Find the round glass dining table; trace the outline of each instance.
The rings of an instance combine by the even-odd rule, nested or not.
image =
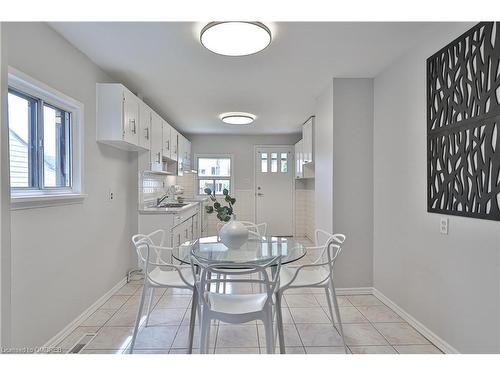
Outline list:
[[[214,262],[247,263],[261,263],[278,256],[282,256],[281,263],[284,264],[294,262],[305,256],[306,250],[304,246],[291,238],[266,236],[249,238],[247,242],[238,249],[230,249],[217,239],[216,235],[211,237],[204,237],[191,241],[185,242],[172,253],[173,257],[182,263],[190,264],[192,255],[200,260],[212,263]]]

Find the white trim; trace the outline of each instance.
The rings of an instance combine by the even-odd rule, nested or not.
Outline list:
[[[82,199],[86,197],[84,193],[84,104],[14,68],[10,66],[8,68],[8,86],[27,94],[40,99],[71,113],[72,117],[71,129],[72,153],[71,157],[72,167],[72,187],[67,189],[48,189],[41,191],[24,191],[11,189],[12,193],[11,206],[18,210],[18,202],[22,202],[17,198],[21,198],[24,203],[31,201],[31,205],[25,204],[21,209],[44,207],[61,204],[60,198],[50,200],[44,199],[44,205],[37,204],[40,200],[40,196],[47,195],[52,195],[56,197],[64,195],[68,195],[68,200],[74,200],[75,195],[79,195]]]
[[[354,287],[352,288],[335,288],[336,294],[339,295],[366,295],[373,294],[373,287]]]
[[[199,194],[199,180],[204,178],[198,175],[198,158],[230,158],[230,177],[229,175],[230,183],[230,195],[234,195],[236,190],[234,182],[234,154],[228,153],[194,153],[194,165],[196,172],[194,187],[194,197],[202,198],[206,198],[208,196]],[[220,176],[220,179],[229,179],[224,176]],[[210,177],[206,176],[206,179],[217,179]]]
[[[54,347],[65,338],[72,332],[82,323],[89,317],[113,295],[122,287],[128,282],[126,277],[121,280],[105,294],[101,297],[81,314],[59,332],[53,337],[42,346],[48,348]]]
[[[36,208],[41,208],[55,206],[78,204],[82,203],[87,196],[86,194],[81,194],[67,193],[65,194],[40,194],[25,196],[20,195],[11,197],[11,210],[20,210]]]
[[[422,323],[415,318],[391,300],[381,292],[375,288],[371,288],[373,289],[373,295],[380,300],[395,312],[403,319],[421,334],[437,347],[445,353],[450,354],[459,354],[460,352],[455,348],[436,334],[429,329]]]

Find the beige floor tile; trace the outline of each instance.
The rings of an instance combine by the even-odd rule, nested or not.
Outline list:
[[[150,326],[157,325],[178,325],[181,323],[186,312],[186,309],[162,309],[156,308],[158,309],[154,309],[150,315],[149,324]]]
[[[378,305],[373,306],[358,306],[358,310],[371,322],[403,322],[403,320],[393,311],[385,305]]]
[[[306,354],[304,347],[300,346],[296,346],[288,347],[286,345],[285,350],[285,354]],[[279,354],[279,346],[278,348],[277,346],[274,354]],[[262,353],[266,353],[265,348],[263,348],[262,350],[261,348]]]
[[[167,289],[165,288],[154,288],[153,291],[154,295],[160,297],[165,294]],[[135,291],[134,296],[141,296],[143,291],[143,290],[142,286]]]
[[[130,298],[127,296],[112,296],[102,305],[99,307],[102,309],[118,309],[124,305],[124,303]]]
[[[375,328],[388,340],[391,345],[401,345],[424,344],[429,344],[429,341],[408,324],[406,323],[374,323]]]
[[[347,297],[351,303],[355,306],[362,306],[379,305],[383,305],[383,303],[374,296],[372,295],[349,295]]]
[[[134,294],[140,287],[139,285],[129,283],[125,285],[117,291],[114,295],[122,295],[129,296]]]
[[[125,302],[124,307],[128,308],[135,309],[137,312],[141,301],[141,294],[138,295],[134,295],[132,296]],[[160,296],[154,296],[153,299],[153,307],[157,304],[160,299]],[[148,305],[149,301],[149,296],[147,296],[144,302],[144,309],[146,309]]]
[[[170,353],[170,350],[160,349],[135,349],[133,354],[135,355],[138,354],[156,354],[165,355]]]
[[[290,311],[290,309],[286,308],[282,308],[282,314],[283,324],[294,324]],[[257,322],[258,325],[263,325],[263,322],[259,320]]]
[[[124,327],[131,327],[135,326],[135,324],[137,317],[137,309],[123,307],[115,313],[105,324],[105,326]]]
[[[185,309],[189,307],[191,301],[191,297],[186,296],[174,295],[165,294],[163,297],[161,297],[157,304],[155,308],[167,308],[180,309],[184,308]]]
[[[187,348],[172,348],[171,350],[170,348],[169,354],[189,354]],[[191,354],[200,354],[199,349],[193,349]]]
[[[168,288],[165,293],[167,295],[174,295],[189,296],[189,298],[192,294],[192,291],[188,289],[176,288]]]
[[[373,345],[375,346],[351,346],[349,347],[352,353],[355,354],[397,354],[397,352],[390,346],[379,346]]]
[[[187,348],[189,341],[189,326],[180,326],[177,332],[176,336],[172,345],[172,348]],[[213,325],[210,331],[210,336],[209,347],[215,347],[215,344],[217,336],[217,326]],[[199,326],[195,326],[194,336],[193,341],[193,348],[199,348],[200,346]]]
[[[300,337],[296,328],[294,324],[287,324],[283,326],[284,338],[285,343],[285,347],[291,347],[302,346],[302,341],[301,343]],[[258,327],[259,339],[259,343],[261,348],[265,351],[266,345],[266,339],[264,326],[260,325]],[[279,345],[277,334],[275,338],[276,340],[276,345]]]
[[[132,327],[102,327],[99,331],[95,338],[84,348],[87,349],[125,349],[129,344],[132,337],[133,330]]]
[[[64,353],[65,352],[73,347],[81,338],[87,334],[94,334],[98,331],[100,327],[94,327],[80,326],[74,330],[60,342],[54,347],[58,348],[62,348]]]
[[[285,297],[286,295],[305,294],[311,294],[313,293],[312,288],[293,288],[291,289],[287,289],[284,293]]]
[[[337,299],[339,307],[342,306],[347,307],[351,307],[353,306],[346,296],[337,296]],[[321,294],[314,294],[314,296],[320,305],[323,306],[327,307],[328,305],[326,298],[326,294],[324,292]]]
[[[257,327],[252,326],[240,325],[220,325],[218,330],[216,346],[217,348],[238,347],[258,347]]]
[[[284,297],[286,301],[289,308],[300,307],[319,307],[319,304],[315,298],[312,294],[303,294],[299,295],[288,295]]]
[[[290,312],[292,316],[295,323],[328,323],[330,322],[329,318],[325,312],[320,306],[315,308],[290,308]]]
[[[346,354],[343,346],[327,347],[322,347],[318,346],[320,347],[305,347],[305,350],[307,354]]]
[[[138,334],[135,347],[138,349],[154,349],[169,350],[173,342],[179,326],[149,326],[141,329]]]
[[[342,323],[366,323],[368,322],[366,318],[359,312],[357,308],[353,307],[345,306],[340,306],[339,309],[341,317]],[[324,307],[326,313],[329,314],[328,308]]]
[[[257,347],[253,348],[216,348],[215,350],[215,354],[259,354],[259,349],[260,348]]]
[[[83,349],[79,354],[123,354],[123,350],[119,349],[115,350],[108,350],[90,349]]]
[[[297,324],[296,326],[304,346],[343,346],[342,341],[340,336],[336,330],[332,325],[328,324]]]
[[[82,323],[81,322],[81,326],[101,326],[105,324],[116,312],[118,310],[114,309],[98,309],[88,318]]]
[[[401,346],[395,346],[395,349],[401,354],[443,354],[438,348],[433,345],[403,345]]]
[[[361,346],[376,345],[386,345],[388,344],[384,337],[369,323],[364,323],[360,324],[343,324],[343,329],[347,345]]]

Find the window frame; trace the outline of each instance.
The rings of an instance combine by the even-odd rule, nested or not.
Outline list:
[[[194,156],[196,172],[196,182],[194,188],[194,192],[195,196],[200,197],[206,197],[206,194],[199,194],[199,186],[200,180],[213,180],[215,185],[215,180],[228,180],[230,183],[230,190],[229,194],[234,196],[234,190],[235,192],[234,183],[234,161],[233,154],[195,154]],[[230,159],[230,169],[229,176],[198,176],[198,167],[199,159]],[[222,194],[216,194],[216,196],[222,196]]]
[[[19,71],[9,66],[8,75],[8,90],[38,101],[37,110],[37,127],[36,141],[39,142],[40,138],[39,132],[43,130],[43,104],[65,111],[70,114],[70,123],[69,127],[70,137],[70,153],[69,158],[70,180],[70,186],[64,187],[44,187],[43,174],[43,147],[36,147],[38,153],[36,166],[38,170],[36,187],[10,188],[11,200],[11,209],[17,209],[34,208],[42,206],[46,206],[77,203],[87,196],[84,192],[83,177],[83,124],[84,105],[80,102]]]

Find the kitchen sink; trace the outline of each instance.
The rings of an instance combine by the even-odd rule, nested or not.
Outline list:
[[[156,207],[161,208],[178,208],[183,207],[189,204],[190,203],[162,203]]]

